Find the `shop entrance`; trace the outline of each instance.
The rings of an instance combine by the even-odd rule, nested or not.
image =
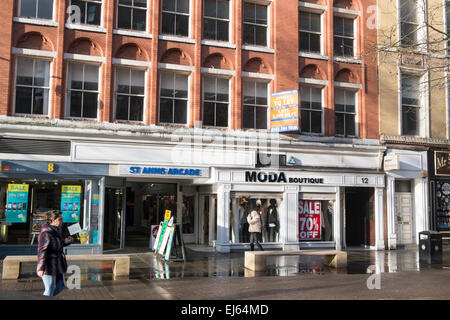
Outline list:
[[[104,232],[103,249],[107,251],[110,250],[117,250],[123,248],[122,241],[122,228],[124,212],[123,211],[124,192],[123,188],[110,188],[106,187],[105,190],[105,199],[104,222]]]
[[[396,180],[395,183],[395,201],[394,199],[395,207],[396,230],[397,236],[397,244],[401,245],[414,244],[413,229],[413,199],[411,189],[412,180]]]
[[[374,208],[374,190],[371,188],[345,188],[345,227],[346,247],[366,247],[375,246],[375,231]]]

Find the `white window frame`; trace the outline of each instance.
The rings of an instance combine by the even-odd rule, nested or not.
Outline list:
[[[114,110],[113,114],[114,118],[114,121],[130,123],[144,123],[147,115],[147,107],[146,109],[147,101],[147,78],[148,74],[146,68],[142,68],[134,67],[123,64],[114,64],[114,74],[115,72],[114,81]],[[118,79],[118,74],[117,70],[121,68],[130,71],[130,77],[132,70],[140,71],[144,71],[144,94],[140,95],[136,94],[128,94],[120,93],[120,95],[125,95],[129,97],[132,96],[136,96],[143,97],[142,121],[134,120],[129,120],[117,119],[116,115],[117,109],[117,99],[118,91],[117,93]],[[129,119],[130,106],[129,104],[128,109],[128,117]]]
[[[42,51],[42,54],[39,54],[40,50],[33,50],[33,52],[28,52],[28,54],[23,54],[17,53],[15,57],[15,71],[14,82],[13,105],[13,114],[19,116],[37,117],[36,118],[49,116],[51,107],[52,97],[52,93],[53,71],[52,73],[53,65],[53,60],[48,51]],[[43,113],[42,115],[38,114],[16,113],[16,94],[17,82],[18,60],[20,58],[26,58],[35,60],[38,59],[50,62],[49,71],[48,103],[47,110],[47,114]],[[56,58],[56,52],[55,55]]]
[[[299,14],[302,13],[316,14],[320,15],[320,41],[319,46],[320,44],[319,52],[314,52],[302,51],[299,43],[299,51],[300,55],[305,54],[303,55],[308,55],[312,56],[316,55],[323,56],[324,54],[324,38],[323,34],[324,30],[324,11],[314,10],[308,9],[301,7],[299,9]],[[299,38],[300,36],[300,32],[305,32],[317,34],[316,32],[308,31],[304,30],[304,31],[301,30],[299,24],[298,28]]]
[[[65,115],[65,119],[79,120],[90,121],[99,121],[100,117],[99,111],[101,95],[102,91],[101,92],[102,86],[102,76],[101,78],[102,65],[98,63],[92,61],[82,60],[71,60],[73,59],[67,61],[66,72],[66,102]],[[71,107],[70,96],[70,91],[72,91],[71,86],[69,79],[70,79],[70,74],[69,72],[71,63],[86,65],[92,65],[98,67],[98,79],[97,102],[97,117],[95,118],[76,117],[70,116]],[[90,91],[86,91],[83,89],[75,89],[76,91],[87,92],[92,92]]]
[[[53,0],[52,17],[51,19],[48,19],[36,17],[21,17],[21,11],[20,13],[21,7],[21,1],[23,0],[18,0],[18,6],[17,10],[18,14],[18,18],[23,20],[40,21],[54,21],[55,17],[56,8],[55,7],[55,2],[59,0]],[[35,0],[36,2],[36,14],[37,16],[38,5],[38,1],[40,0]],[[18,21],[16,22],[20,22],[22,21]]]
[[[269,49],[272,47],[271,40],[271,23],[272,19],[271,14],[271,6],[274,0],[243,0],[242,3],[242,31],[241,29],[242,35],[243,40],[244,28],[244,3],[250,3],[258,5],[262,5],[267,7],[267,18],[266,41],[267,45],[263,46],[254,44],[243,44],[241,49],[247,50],[260,51],[265,52],[274,53],[273,49]]]
[[[101,12],[100,23],[99,25],[83,24],[84,23],[79,24],[73,23],[66,23],[65,26],[68,29],[81,30],[85,31],[94,32],[106,33],[107,31],[105,27],[104,14],[105,9],[105,5],[104,1],[100,1],[101,8]],[[99,3],[98,2],[91,0],[83,0],[82,1],[88,2]],[[72,0],[71,0],[70,5],[72,5]]]
[[[202,126],[206,128],[223,128],[230,129],[231,121],[231,78],[226,76],[223,76],[215,74],[203,73],[202,76],[202,118],[201,116],[202,122]],[[228,120],[227,122],[227,126],[223,127],[217,126],[208,126],[203,124],[204,120],[204,101],[205,103],[204,94],[204,90],[205,86],[204,85],[205,77],[226,79],[228,82],[228,92],[227,111],[227,116]],[[207,101],[210,102],[217,103],[217,101]],[[215,118],[214,122],[216,122],[216,111],[215,114]],[[217,91],[217,84],[216,86],[216,93]],[[225,103],[220,101],[219,101],[219,103]]]
[[[250,73],[244,74],[244,71],[242,74],[242,98],[241,119],[242,130],[251,131],[261,131],[263,132],[270,131],[270,95],[270,81],[268,80],[268,76],[257,77],[258,74],[248,74]],[[266,129],[250,128],[244,128],[243,121],[244,99],[244,81],[264,83],[266,85],[267,91],[266,89],[267,101],[267,118],[266,116],[267,125]],[[256,123],[256,117],[255,115],[254,124]],[[251,105],[254,107],[258,107],[258,105]]]
[[[119,11],[120,7],[135,8],[134,6],[120,5],[119,4],[119,0],[115,0],[116,6],[116,19],[115,24],[116,28],[115,28],[113,33],[117,34],[130,35],[130,36],[142,34],[148,34],[149,28],[149,16],[150,4],[151,0],[147,0],[147,6],[145,9],[146,13],[146,17],[145,19],[146,25],[145,30],[124,29],[120,29],[118,23],[119,15]],[[145,10],[141,7],[135,7],[141,10]],[[132,21],[131,23],[131,27],[133,25]]]
[[[348,135],[344,133],[344,135],[340,134],[337,134],[336,129],[335,127],[335,136],[339,137],[350,138],[355,138],[359,137],[359,125],[358,127],[359,121],[359,94],[361,87],[361,85],[356,85],[352,83],[348,83],[336,82],[335,83],[334,89],[345,90],[343,91],[353,92],[355,96],[355,112],[353,113],[342,111],[336,112],[336,95],[334,95],[334,102],[333,100],[334,108],[335,117],[334,115],[334,121],[336,121],[336,113],[353,114],[355,115],[355,134],[353,135]]]
[[[428,38],[428,34],[427,29],[425,26],[426,19],[425,14],[420,13],[421,10],[420,5],[427,5],[426,0],[419,0],[416,7],[417,15],[417,22],[418,26],[417,33],[417,44],[414,48],[414,50],[422,51],[427,50],[427,43],[426,39]],[[398,42],[402,48],[402,27],[401,29],[402,22],[401,9],[400,11],[401,5],[401,0],[397,0],[398,10]]]
[[[353,21],[353,52],[352,56],[346,56],[336,55],[335,53],[334,42],[335,36],[336,38],[335,31],[335,24],[333,23],[333,56],[335,57],[335,61],[340,60],[344,61],[347,60],[355,60],[357,55],[358,47],[357,48],[358,43],[357,38],[358,40],[357,19],[358,15],[354,15],[356,14],[352,12],[350,13],[346,13],[346,11],[351,11],[349,10],[336,10],[337,8],[333,8],[336,9],[334,10],[333,21],[335,17],[354,20]],[[338,37],[342,37],[344,36],[340,36]]]
[[[299,87],[302,87],[317,88],[321,90],[321,110],[320,108],[321,116],[321,132],[319,133],[311,132],[307,132],[305,133],[302,128],[301,134],[307,135],[310,136],[319,136],[324,135],[324,119],[325,105],[324,107],[325,99],[324,101],[325,96],[325,92],[326,87],[321,84],[316,83],[312,82],[308,83],[301,81]],[[301,88],[299,88],[299,96],[300,100],[299,103],[299,107],[300,117],[301,117],[301,113],[302,109],[301,104]],[[312,112],[318,112],[319,110],[309,108],[308,110]],[[300,118],[299,123],[300,127],[301,125],[301,118]]]
[[[208,19],[212,19],[218,21],[228,21],[228,41],[219,40],[209,39],[204,38],[204,20],[206,17],[204,13],[205,3],[206,0],[202,1],[203,8],[202,25],[203,23],[202,34],[202,39],[206,41],[208,41],[212,43],[216,42],[219,43],[230,43],[232,38],[232,29],[233,31],[232,24],[232,8],[233,0],[228,0],[229,4],[229,8],[228,12],[229,18],[227,19],[208,17]],[[215,0],[217,5],[217,0]],[[216,9],[217,11],[217,7],[216,5]]]
[[[160,0],[161,9],[160,10],[160,33],[161,31],[160,39],[165,40],[172,40],[172,38],[176,38],[189,39],[191,40],[192,31],[192,19],[193,3],[192,5],[193,0],[189,0],[189,13],[187,14],[189,18],[188,19],[188,31],[187,36],[178,35],[174,34],[163,34],[162,31],[162,25],[163,21],[162,17],[163,13],[169,13],[177,15],[186,15],[186,14],[173,11],[163,11],[163,1],[165,0]],[[195,44],[195,40],[192,39],[192,40]]]
[[[189,67],[185,67],[177,65],[169,64],[159,64],[159,69],[160,71],[158,75],[159,84],[158,91],[158,113],[157,117],[159,125],[170,126],[174,126],[185,127],[189,126],[191,115],[190,117],[191,108],[190,103],[191,105],[191,94],[190,90],[191,84],[191,74],[194,70]],[[160,107],[162,80],[161,82],[162,73],[169,73],[186,75],[188,78],[187,89],[188,93],[187,94],[187,98],[182,99],[187,101],[186,112],[187,112],[186,123],[162,122],[160,120]]]

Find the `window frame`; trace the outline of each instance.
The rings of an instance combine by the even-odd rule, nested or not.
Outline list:
[[[147,96],[147,68],[141,68],[133,67],[125,65],[116,64],[114,67],[114,74],[115,72],[114,81],[114,120],[120,122],[128,122],[141,123],[145,122],[146,114],[147,110],[146,106]],[[130,71],[130,85],[131,83],[131,75],[132,71],[140,71],[144,72],[144,93],[142,94],[122,93],[118,93],[117,89],[118,87],[118,69],[124,69]],[[130,120],[130,105],[131,101],[130,97],[142,97],[143,104],[142,107],[142,120]],[[128,96],[128,120],[121,119],[117,119],[117,95]]]
[[[169,69],[161,69],[159,72],[159,81],[158,98],[159,96],[158,103],[158,124],[162,125],[175,126],[188,126],[190,119],[190,94],[191,74],[187,72]],[[176,80],[176,75],[182,75],[187,76],[187,98],[179,98],[163,96],[161,95],[162,83],[162,73],[170,73],[174,75],[174,90],[176,90],[175,86]],[[161,122],[160,117],[161,119],[161,98],[172,99],[172,106],[173,110],[172,117],[172,122]],[[175,123],[174,118],[175,114],[174,110],[175,106],[174,101],[176,100],[181,100],[186,101],[186,123]]]
[[[270,28],[271,20],[270,11],[270,7],[272,3],[272,1],[266,2],[268,1],[261,1],[243,0],[242,3],[242,45],[248,47],[257,46],[255,47],[269,48],[271,47],[270,40],[270,32],[271,32]],[[267,14],[267,25],[262,25],[254,23],[246,22],[245,23],[244,9],[246,3],[254,5],[256,11],[256,6],[263,6],[266,8]],[[245,25],[246,24],[254,26],[264,26],[266,29],[265,36],[266,40],[266,44],[262,45],[254,43],[245,43],[244,39]],[[255,39],[256,32],[254,35],[253,35]]]
[[[13,114],[19,116],[40,117],[44,117],[49,115],[50,109],[51,103],[50,105],[51,97],[52,77],[52,73],[53,59],[49,58],[46,58],[38,56],[16,55],[15,58],[15,66],[14,89],[14,99]],[[49,62],[49,67],[48,82],[49,84],[47,89],[43,86],[38,86],[30,85],[32,86],[22,85],[18,86],[35,89],[33,88],[43,88],[48,90],[47,113],[40,114],[26,113],[17,113],[16,110],[17,86],[18,64],[20,58],[30,59],[33,60],[33,81],[34,83],[35,67],[35,60],[40,60]],[[31,111],[34,109],[32,104]]]
[[[249,78],[245,79],[243,77],[242,82],[242,106],[241,119],[242,129],[247,130],[261,130],[265,131],[270,130],[270,92],[269,94],[270,86],[270,82],[262,80]],[[264,105],[252,104],[245,104],[244,99],[245,90],[244,89],[244,82],[250,82],[254,83],[255,87],[255,102],[256,100],[256,85],[257,83],[261,83],[265,84],[266,88],[267,105],[263,106]],[[257,107],[265,107],[266,109],[266,127],[265,129],[261,128],[257,128],[256,123],[256,112],[254,113],[255,117],[253,122],[254,126],[251,128],[244,127],[244,121],[243,117],[244,109],[245,106],[252,106],[255,111]]]
[[[335,12],[333,16],[333,56],[336,57],[343,59],[352,59],[356,57],[357,49],[357,29],[356,25],[357,21],[356,22],[357,17],[353,16],[338,14]],[[352,29],[353,35],[352,37],[341,35],[336,35],[336,26],[335,19],[337,18],[345,20],[351,20],[353,28]],[[352,55],[348,56],[344,54],[337,54],[336,49],[335,43],[336,41],[336,37],[338,37],[342,39],[351,39],[352,41]]]
[[[161,0],[160,5],[161,3],[160,16],[160,35],[165,36],[179,37],[186,38],[190,38],[191,34],[191,30],[192,8],[192,0],[188,0],[189,2],[189,10],[188,14],[175,11],[168,11],[163,9],[163,4],[164,0]],[[163,30],[163,15],[164,13],[171,14],[175,15],[175,19],[177,15],[181,15],[189,17],[188,18],[188,26],[187,35],[182,35],[176,34],[176,19],[174,22],[174,28],[175,32],[173,33],[164,33]],[[178,1],[179,0],[175,0],[175,4],[177,5]]]
[[[399,77],[399,134],[403,136],[418,137],[422,137],[424,132],[424,127],[426,119],[425,118],[425,109],[426,105],[424,95],[422,94],[419,95],[419,102],[418,106],[411,105],[403,103],[403,80],[405,76],[414,77],[418,79],[420,90],[424,90],[425,88],[423,78],[425,75],[410,73],[400,70]],[[417,121],[417,134],[408,134],[404,132],[404,128],[403,124],[404,120],[403,112],[404,106],[412,107],[418,109],[418,115],[419,119]]]
[[[335,87],[334,90],[334,109],[335,117],[334,115],[335,127],[335,136],[339,137],[343,137],[354,138],[359,136],[358,123],[358,113],[359,103],[358,96],[359,90],[353,89],[354,88],[342,87]],[[337,90],[341,90],[345,92],[345,93],[350,92],[354,94],[355,107],[355,111],[353,112],[347,112],[346,110],[342,111],[336,111],[336,92]],[[347,134],[346,125],[346,116],[347,114],[352,115],[354,115],[354,119],[355,129],[354,135],[351,135]],[[336,115],[337,113],[342,114],[344,114],[344,134],[338,134],[336,128],[337,117]],[[347,104],[344,105],[344,109],[346,109]]]
[[[324,134],[324,93],[325,87],[320,85],[316,85],[304,83],[301,83],[299,87],[300,97],[300,109],[299,107],[300,115],[301,117],[299,121],[300,127],[303,116],[302,115],[303,108],[302,105],[302,101],[301,88],[304,87],[312,89],[313,88],[320,89],[321,108],[320,110],[316,109],[312,109],[311,107],[307,109],[306,110],[310,112],[320,112],[321,121],[320,122],[321,128],[320,132],[310,132],[312,131],[307,132],[303,131],[303,127],[301,127],[301,134],[313,136],[313,135],[317,135],[319,136]],[[311,124],[311,115],[309,120],[310,124],[310,128],[312,127]]]
[[[103,27],[104,23],[103,18],[104,14],[104,1],[100,0],[78,0],[85,3],[85,21],[87,21],[87,14],[88,16],[87,8],[87,4],[90,3],[95,3],[100,4],[100,21],[98,25],[96,24],[90,24],[86,22],[81,22],[80,24],[72,23],[75,25],[93,27]],[[70,6],[72,6],[72,1],[74,0],[70,0]]]
[[[35,20],[54,21],[55,19],[55,0],[52,0],[52,13],[51,11],[52,17],[49,19],[45,18],[41,18],[37,16],[38,12],[38,2],[41,0],[34,0],[36,3],[36,16],[32,17],[30,17],[22,16],[21,13],[22,1],[24,0],[19,0],[17,11],[18,12],[18,16],[19,18]]]
[[[101,71],[102,65],[100,64],[87,61],[79,61],[73,60],[75,61],[67,61],[66,78],[66,102],[65,119],[81,120],[94,121],[98,121],[99,117],[100,98],[101,90]],[[71,109],[71,91],[82,92],[84,98],[84,92],[91,93],[97,93],[97,109],[96,114],[98,115],[94,118],[82,117],[75,117],[70,115]],[[97,91],[80,89],[71,89],[71,81],[68,81],[71,79],[70,66],[72,64],[79,64],[83,65],[83,86],[84,88],[85,72],[85,65],[94,66],[98,68],[98,87]],[[83,99],[82,103],[81,116],[83,113]]]
[[[226,42],[227,43],[231,42],[231,37],[232,29],[231,25],[232,17],[232,0],[226,0],[229,4],[228,11],[228,19],[214,17],[210,17],[205,15],[205,2],[209,0],[203,0],[202,2],[203,6],[203,10],[202,23],[203,24],[202,31],[202,39],[204,39],[210,41]],[[216,30],[216,39],[212,39],[208,38],[205,37],[205,19],[215,20]],[[228,26],[228,40],[218,40],[217,37],[217,22],[220,21],[226,21]],[[216,14],[217,16],[218,6],[218,1],[220,0],[214,0],[216,4]]]
[[[202,77],[202,126],[210,128],[230,128],[231,112],[230,103],[231,105],[231,79],[227,77],[220,76],[208,74],[203,74]],[[227,80],[228,84],[228,100],[226,101],[227,107],[227,126],[217,126],[217,120],[216,122],[217,114],[217,108],[216,104],[219,103],[225,104],[225,101],[211,100],[205,100],[205,87],[204,83],[207,78],[214,78],[215,82],[215,93],[217,96],[217,79],[223,79]],[[214,125],[204,125],[204,118],[205,102],[214,103]]]
[[[324,16],[324,12],[320,11],[316,11],[306,10],[303,8],[299,8],[299,16],[301,12],[302,13],[305,13],[310,15],[312,15],[310,14],[319,15],[320,23],[320,32],[313,31],[307,30],[302,30],[299,23],[298,27],[299,41],[299,52],[310,54],[317,54],[322,55],[323,53],[323,38],[324,40],[323,33],[324,25],[323,20]],[[300,33],[317,34],[319,35],[319,51],[317,52],[309,50],[307,51],[301,49],[300,44],[300,40],[301,36]]]
[[[146,5],[145,9],[142,7],[135,7],[134,4],[134,0],[132,5],[127,5],[119,4],[119,0],[116,0],[117,9],[116,12],[116,30],[126,31],[131,32],[138,32],[147,33],[149,29],[149,25],[148,20],[149,10],[150,0],[146,0]],[[143,30],[137,30],[132,28],[133,26],[133,19],[131,19],[131,28],[129,29],[120,28],[119,25],[119,13],[120,7],[132,8],[131,9],[131,18],[133,18],[133,9],[141,10],[145,10],[145,29]]]
[[[418,7],[417,4],[414,9],[415,10],[416,22],[409,21],[405,22],[403,21],[402,10],[402,1],[404,0],[398,0],[398,14],[399,22],[398,20],[399,28],[398,26],[399,41],[400,47],[405,48],[417,47],[418,46],[420,41],[420,37],[419,30],[421,25]],[[409,44],[404,42],[405,34],[404,36],[403,29],[403,25],[405,24],[412,25],[416,26],[414,34],[415,34],[415,43],[413,44]]]

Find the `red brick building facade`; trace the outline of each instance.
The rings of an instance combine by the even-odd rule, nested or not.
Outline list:
[[[339,136],[378,139],[378,127],[377,65],[372,56],[361,54],[376,41],[376,30],[366,23],[374,13],[375,1],[341,0],[337,1],[313,0],[304,1],[238,0],[223,1],[179,0],[120,1],[116,0],[55,1],[39,0],[2,0],[0,13],[3,27],[0,65],[3,71],[0,81],[3,94],[0,100],[0,115],[22,115],[63,119],[85,119],[106,122],[121,121],[154,125],[172,121],[160,121],[161,73],[166,71],[186,75],[188,80],[177,78],[173,81],[188,81],[186,115],[180,118],[188,127],[201,126],[203,119],[203,79],[207,77],[227,79],[228,86],[225,98],[229,114],[220,114],[215,103],[215,111],[209,114],[211,126],[222,121],[218,126],[235,130],[251,126],[243,121],[250,115],[261,118],[249,107],[243,115],[245,81],[268,84],[265,105],[269,106],[270,93],[307,87],[302,92],[314,97],[302,116],[311,120],[304,132],[327,136]],[[50,61],[48,88],[38,90],[48,90],[48,107],[35,113],[17,112],[16,100],[17,63],[19,56]],[[136,117],[116,117],[117,67],[141,70],[139,77],[145,77],[145,92],[140,91],[141,114]],[[69,70],[69,63],[97,66],[99,73],[94,94],[98,95],[97,111],[84,118],[83,108],[96,108],[85,98],[93,92],[84,91],[73,98]],[[73,20],[70,4],[84,5],[81,22]],[[176,118],[178,108],[175,100],[173,109],[163,117]],[[339,119],[335,111],[336,88],[339,93]],[[36,15],[31,17],[28,8],[36,5]],[[76,102],[82,105],[76,111],[68,111]],[[32,102],[41,99],[30,93]],[[133,102],[129,102],[128,111],[130,116]],[[129,22],[132,30],[123,28]],[[93,76],[84,69],[84,76]],[[221,37],[220,41],[213,39],[215,35]],[[52,11],[45,13],[52,4]],[[210,39],[204,38],[207,31]]]

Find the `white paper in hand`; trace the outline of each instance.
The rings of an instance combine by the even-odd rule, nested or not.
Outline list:
[[[68,227],[68,232],[69,230],[70,235],[73,235],[78,233],[82,231],[79,223],[75,223],[77,224],[74,224]]]

